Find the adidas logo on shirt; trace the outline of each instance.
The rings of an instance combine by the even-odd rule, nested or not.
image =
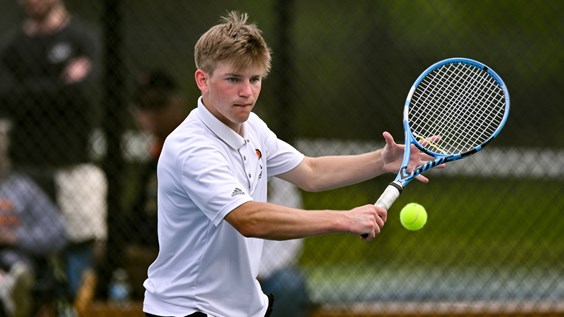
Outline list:
[[[240,189],[238,188],[234,188],[236,189],[232,192],[231,197],[233,197],[238,195],[242,195],[246,194]]]

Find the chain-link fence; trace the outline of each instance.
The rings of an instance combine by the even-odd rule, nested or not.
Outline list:
[[[509,119],[499,138],[480,154],[430,173],[431,183],[409,185],[389,212],[389,221],[377,239],[367,244],[355,236],[330,235],[305,239],[299,262],[318,316],[357,316],[409,314],[564,314],[564,137],[562,104],[564,83],[564,0],[449,1],[445,0],[265,1],[153,1],[143,0],[67,1],[72,29],[56,38],[42,35],[33,47],[20,35],[24,13],[15,0],[0,3],[2,66],[0,75],[2,127],[10,125],[11,168],[36,181],[57,204],[66,222],[68,246],[58,251],[60,265],[48,265],[50,271],[63,270],[65,288],[70,284],[72,297],[90,298],[76,272],[93,266],[97,282],[93,302],[105,301],[116,268],[125,268],[133,285],[132,300],[142,300],[142,281],[155,250],[131,248],[132,241],[144,240],[150,207],[137,205],[138,197],[152,194],[143,176],[146,163],[151,165],[151,139],[136,126],[133,98],[140,73],[148,69],[163,69],[173,76],[192,109],[200,93],[194,83],[193,47],[199,36],[229,10],[245,12],[260,26],[273,51],[273,70],[264,83],[256,111],[275,132],[307,155],[362,153],[382,146],[384,130],[402,140],[401,112],[409,87],[422,71],[437,60],[457,56],[476,59],[492,67],[506,81],[512,101]],[[347,209],[374,201],[394,176],[390,175],[346,188],[322,193],[298,193],[305,209]],[[425,206],[430,217],[421,231],[409,232],[399,225],[399,209],[411,200]],[[63,76],[62,61],[70,57],[76,61],[85,55],[91,63]],[[291,189],[281,201],[288,201],[295,191]],[[134,215],[149,212],[145,218]]]

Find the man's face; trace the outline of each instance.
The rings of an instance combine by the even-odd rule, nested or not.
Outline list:
[[[60,0],[18,0],[18,2],[25,12],[27,16],[35,20],[42,20],[47,17],[53,8],[58,4]]]
[[[136,109],[135,114],[136,121],[143,130],[150,133],[160,139],[164,140],[182,121],[186,115],[186,110],[184,104],[178,100],[174,100],[159,108]]]
[[[259,69],[247,69],[236,71],[232,64],[227,62],[222,62],[217,65],[212,75],[200,70],[196,71],[196,80],[199,87],[202,92],[204,106],[221,121],[235,131],[240,132],[241,124],[247,120],[259,96],[261,89],[263,72]]]

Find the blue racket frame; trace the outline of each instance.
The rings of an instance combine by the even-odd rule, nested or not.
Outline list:
[[[418,175],[434,167],[444,163],[457,160],[480,151],[495,138],[496,138],[507,121],[510,105],[510,99],[507,87],[499,75],[488,66],[480,62],[467,58],[457,57],[443,60],[436,63],[427,68],[415,81],[410,90],[406,100],[403,115],[403,124],[405,136],[405,153],[403,158],[402,165],[395,179],[389,185],[375,204],[388,210],[406,185]],[[455,63],[462,63],[471,65],[486,72],[499,84],[503,91],[506,104],[506,109],[500,124],[494,132],[486,141],[470,150],[461,153],[449,154],[444,154],[431,151],[427,149],[419,143],[411,131],[409,124],[409,112],[413,95],[416,89],[423,79],[430,73],[446,64],[452,64]],[[411,149],[409,144],[413,144],[421,151],[436,158],[408,173],[406,168],[409,161]]]

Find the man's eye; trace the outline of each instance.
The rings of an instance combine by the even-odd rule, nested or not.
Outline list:
[[[228,82],[235,83],[239,82],[239,78],[233,77],[228,77],[227,80]]]
[[[254,77],[256,78],[251,78],[251,82],[253,83],[257,83],[261,82],[261,78],[259,77]]]

